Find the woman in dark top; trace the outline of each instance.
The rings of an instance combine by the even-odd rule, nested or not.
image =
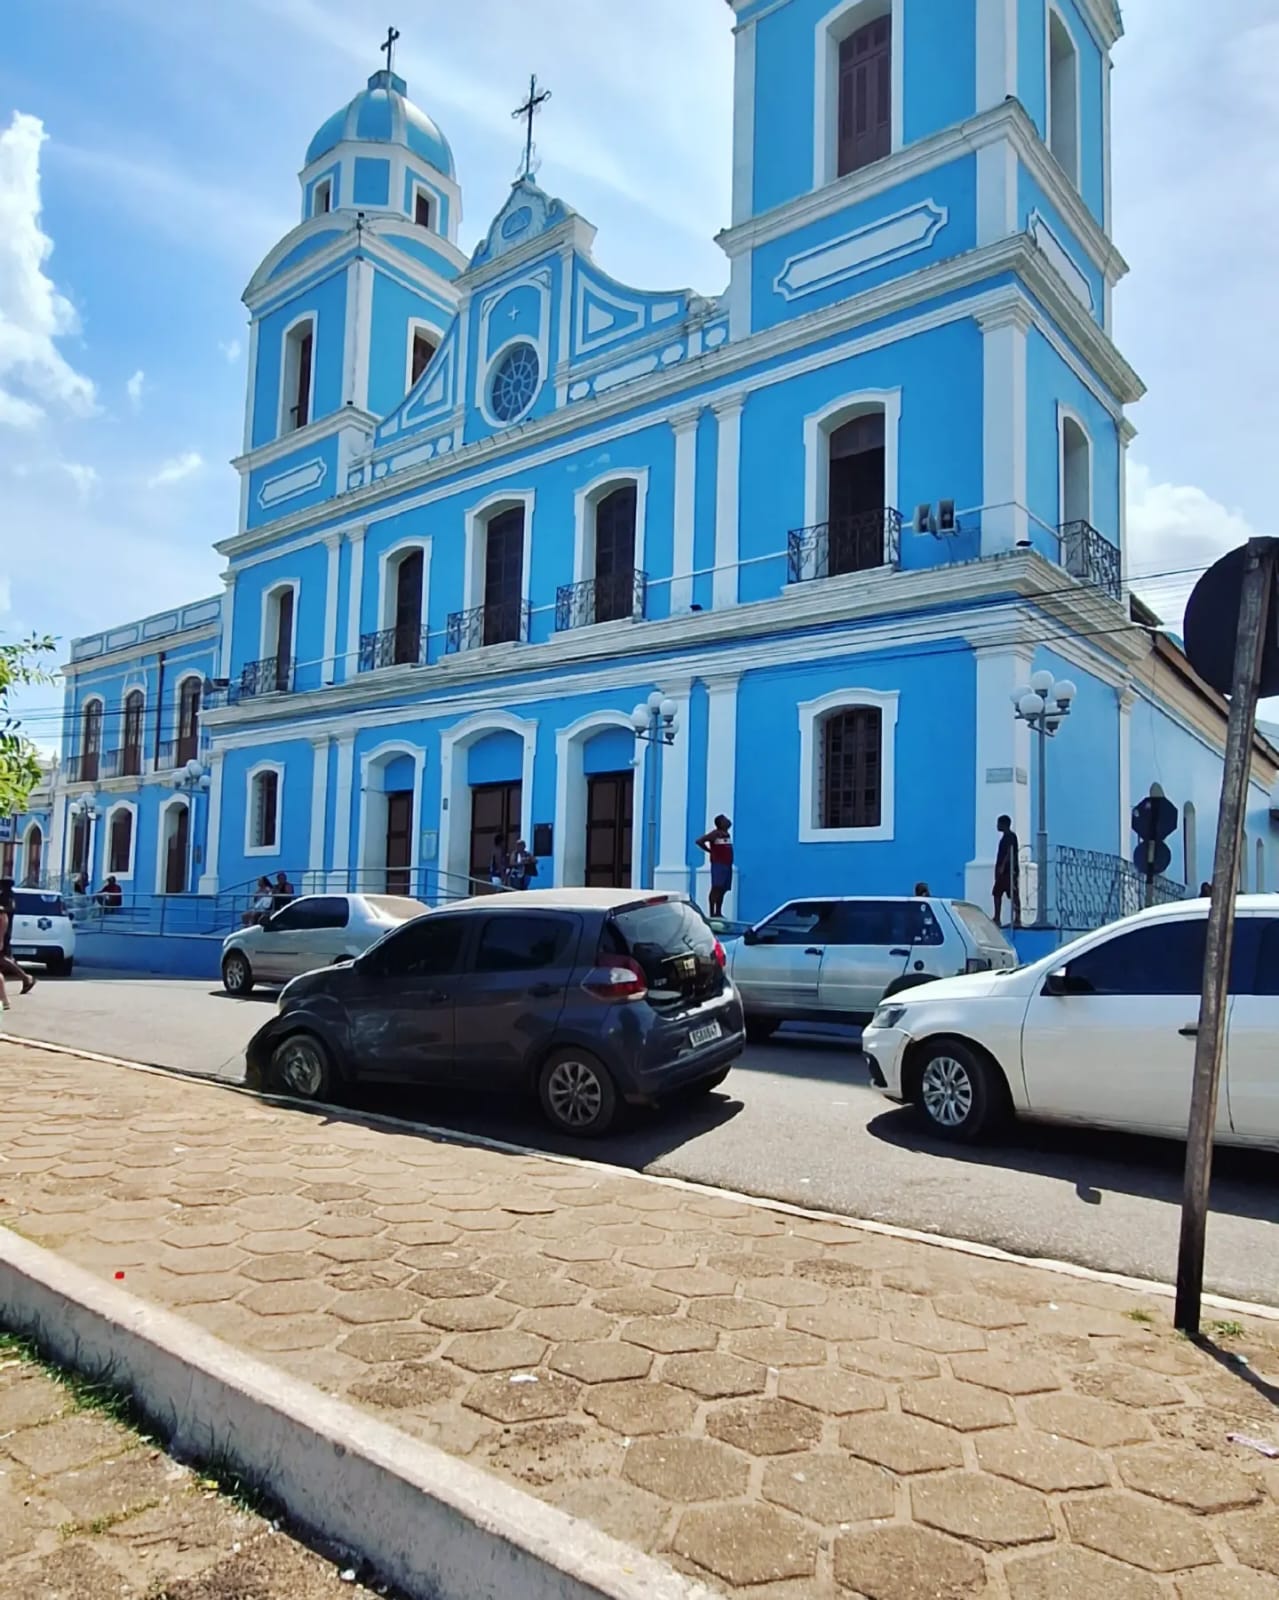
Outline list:
[[[16,913],[12,878],[0,879],[0,956],[0,1009],[8,1009],[8,1001],[4,983],[4,977],[17,979],[21,982],[23,995],[27,993],[35,986],[35,980],[13,960],[11,953],[13,919]]]

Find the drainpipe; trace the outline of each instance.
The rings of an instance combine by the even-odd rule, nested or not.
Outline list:
[[[160,766],[164,683],[166,656],[165,650],[158,650],[157,655],[156,719],[155,723],[153,771],[159,772]]]

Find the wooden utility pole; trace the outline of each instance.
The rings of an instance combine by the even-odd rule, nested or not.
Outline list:
[[[1254,538],[1247,548],[1242,586],[1230,712],[1214,860],[1212,894],[1207,928],[1202,996],[1196,1039],[1193,1087],[1187,1145],[1174,1325],[1186,1334],[1197,1335],[1200,1330],[1206,1231],[1214,1137],[1229,998],[1229,984],[1239,870],[1257,705],[1267,624],[1279,561],[1279,540]]]

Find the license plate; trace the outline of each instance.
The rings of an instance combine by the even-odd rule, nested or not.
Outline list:
[[[15,957],[34,957],[37,949],[33,946],[14,945],[13,947],[13,953]]]
[[[697,1047],[707,1044],[716,1040],[721,1037],[721,1031],[718,1023],[711,1023],[695,1029],[690,1032],[690,1042],[692,1046]]]

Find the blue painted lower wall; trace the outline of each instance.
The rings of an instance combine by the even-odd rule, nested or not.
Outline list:
[[[218,981],[220,977],[221,937],[154,935],[109,932],[93,933],[81,931],[77,936],[76,963],[80,968],[143,973],[170,977],[203,978]]]

